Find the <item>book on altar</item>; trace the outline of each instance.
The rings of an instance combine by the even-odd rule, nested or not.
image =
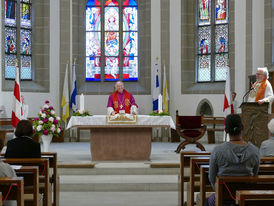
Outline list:
[[[138,120],[138,116],[137,115],[122,113],[118,113],[120,114],[110,115],[106,115],[106,122],[110,124],[136,124]]]

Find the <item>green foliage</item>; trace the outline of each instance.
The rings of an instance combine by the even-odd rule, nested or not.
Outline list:
[[[81,117],[88,116],[93,116],[90,114],[89,113],[86,109],[85,111],[77,111],[73,113],[73,116],[83,116]]]
[[[153,116],[169,116],[171,115],[167,112],[158,113],[157,111],[154,111],[148,115]]]

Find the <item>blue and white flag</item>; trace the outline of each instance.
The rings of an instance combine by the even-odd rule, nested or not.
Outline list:
[[[74,60],[74,63],[72,67],[72,74],[71,89],[70,109],[71,107],[73,111],[76,111],[77,109],[76,99],[77,91],[76,76],[76,63]]]
[[[160,93],[160,87],[159,70],[159,65],[157,61],[154,66],[154,78],[152,94],[153,102],[153,111],[157,111],[159,110],[158,105],[158,97]]]

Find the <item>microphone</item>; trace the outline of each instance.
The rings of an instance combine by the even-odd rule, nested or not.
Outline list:
[[[244,95],[242,99],[242,103],[243,103],[245,98],[251,91],[255,89],[254,87],[250,87],[252,88],[248,90]]]

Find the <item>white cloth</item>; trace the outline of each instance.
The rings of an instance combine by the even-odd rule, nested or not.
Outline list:
[[[106,115],[95,115],[91,116],[87,116],[83,117],[77,116],[72,116],[70,119],[66,129],[68,129],[75,126],[107,126],[112,127],[110,126],[125,125],[123,124],[119,124],[111,125],[106,122]],[[138,125],[139,126],[163,127],[171,127],[169,128],[175,129],[175,125],[171,117],[169,116],[156,116],[142,115],[138,115],[138,121],[134,126]]]
[[[233,105],[234,113],[235,114],[239,113],[238,112],[238,102],[235,100],[230,103]]]

